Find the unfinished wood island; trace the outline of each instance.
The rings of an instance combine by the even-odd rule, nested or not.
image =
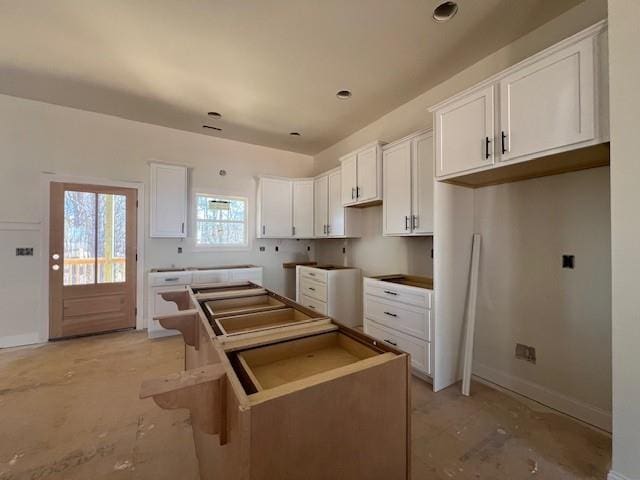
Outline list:
[[[161,408],[186,408],[190,411],[201,478],[239,480],[409,479],[410,475],[410,365],[407,354],[250,282],[193,286],[187,290],[162,293],[165,300],[175,302],[179,310],[177,314],[156,318],[164,327],[180,330],[185,342],[185,372],[143,382],[140,398],[152,397]]]

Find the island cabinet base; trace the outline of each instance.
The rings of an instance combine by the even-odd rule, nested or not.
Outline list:
[[[187,372],[164,381],[151,381],[143,387],[144,397],[153,397],[162,408],[190,408],[201,479],[218,480],[407,480],[410,476],[410,379],[408,355],[356,331],[324,318],[300,324],[280,326],[265,329],[263,334],[250,333],[217,338],[211,324],[212,315],[204,315],[203,306],[191,293],[191,301],[183,304],[200,314],[192,346],[185,343]],[[297,307],[288,303],[285,308]]]

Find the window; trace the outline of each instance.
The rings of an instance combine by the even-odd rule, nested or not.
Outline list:
[[[196,194],[195,242],[197,247],[211,248],[222,247],[237,247],[241,248],[248,247],[248,216],[247,199],[242,197],[235,197],[207,194]]]

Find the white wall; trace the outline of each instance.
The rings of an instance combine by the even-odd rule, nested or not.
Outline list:
[[[474,190],[475,232],[482,235],[474,362],[474,374],[525,394],[604,428],[610,429],[611,395],[611,283],[609,167],[577,172]],[[537,357],[536,365],[514,357],[516,343],[535,346]],[[562,269],[562,254],[575,255],[575,269]]]
[[[640,91],[637,86],[640,75],[640,57],[638,43],[640,36],[640,2],[636,0],[609,0],[610,95],[611,129],[611,193],[613,336],[613,470],[617,473],[610,476],[611,480],[640,480],[640,362],[637,357],[640,350],[640,251],[638,247],[640,235],[640,157],[638,150],[638,132],[640,128]]]
[[[41,182],[42,172],[112,180],[143,182],[148,187],[149,173],[147,162],[152,160],[191,166],[193,188],[248,197],[250,202],[250,228],[251,250],[242,252],[198,253],[192,251],[190,241],[145,238],[145,270],[161,266],[197,266],[248,263],[264,266],[266,286],[283,292],[286,277],[281,262],[308,258],[306,247],[314,243],[291,240],[255,240],[255,210],[256,175],[263,174],[304,177],[313,171],[313,159],[308,156],[156,126],[49,104],[0,95],[0,222],[13,225],[13,231],[0,228],[0,244],[3,278],[0,288],[0,302],[4,305],[0,320],[0,338],[29,339],[40,329],[45,309],[37,303],[42,273],[37,267],[46,251],[46,245],[40,245],[40,226],[43,219]],[[16,246],[34,246],[37,257],[15,257]],[[17,232],[15,222],[26,222],[28,229]],[[218,176],[219,169],[227,170],[227,177]],[[5,279],[19,277],[19,282],[10,283]],[[177,254],[178,245],[184,247],[184,254]],[[148,229],[148,208],[144,227]],[[258,246],[264,246],[268,249],[261,253]],[[280,252],[275,252],[275,245],[280,245]],[[148,200],[149,188],[145,189],[146,195]]]

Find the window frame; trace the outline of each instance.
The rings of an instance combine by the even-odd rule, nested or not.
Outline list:
[[[251,249],[249,228],[250,210],[249,198],[244,196],[221,194],[200,189],[195,191],[192,197],[191,220],[192,218],[192,241],[193,251],[198,252],[233,251],[247,251]],[[231,200],[242,201],[245,203],[244,234],[245,232],[243,244],[205,244],[207,245],[198,244],[197,235],[198,224],[200,221],[209,222],[205,220],[199,220],[197,216],[197,205],[198,197],[205,197],[214,198],[222,200]],[[235,221],[231,221],[227,223],[242,223]]]

